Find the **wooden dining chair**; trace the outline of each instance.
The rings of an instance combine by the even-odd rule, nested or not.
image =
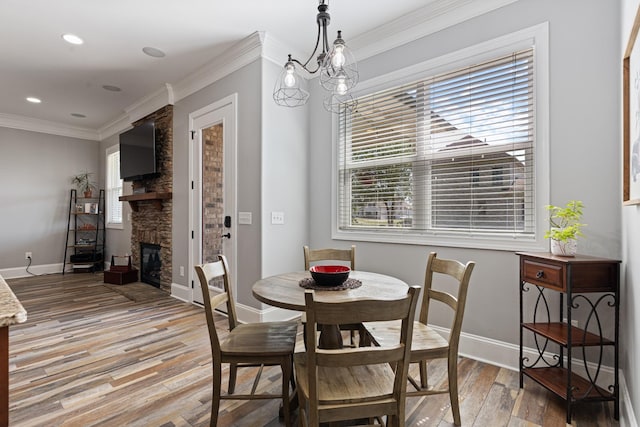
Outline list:
[[[304,255],[305,270],[309,270],[312,265],[326,261],[340,261],[344,263],[349,263],[350,270],[355,270],[355,254],[356,246],[352,245],[350,249],[337,249],[333,248],[311,249],[306,245],[303,247]],[[362,325],[358,324],[346,324],[339,326],[340,330],[349,332],[350,345],[355,347],[355,331],[361,332],[361,337],[364,337],[364,331]],[[304,316],[303,314],[302,320],[303,324],[305,321]]]
[[[407,396],[423,396],[427,395],[449,393],[454,422],[457,426],[461,424],[458,395],[457,373],[458,347],[470,279],[475,263],[471,261],[464,264],[456,260],[438,259],[436,252],[431,252],[428,257],[425,276],[423,298],[418,321],[414,322],[411,352],[411,363],[419,363],[420,375],[420,384],[409,376],[408,379],[415,390],[407,391]],[[452,311],[452,324],[448,340],[444,338],[427,324],[430,307],[433,302],[442,303]],[[365,323],[365,327],[374,345],[384,345],[395,340],[400,332],[400,325],[386,322],[384,323]],[[429,389],[427,374],[427,361],[446,357],[448,369],[448,388]],[[434,277],[443,278],[447,276],[453,278],[448,280],[457,288],[454,294],[440,290],[434,289]]]
[[[218,255],[218,261],[195,266],[202,290],[212,353],[213,379],[213,393],[210,426],[217,426],[220,399],[282,399],[283,412],[286,426],[290,426],[290,412],[289,408],[290,394],[289,384],[295,389],[292,370],[293,356],[298,326],[298,322],[272,322],[241,324],[237,319],[235,304],[229,283],[229,276],[227,260],[223,255]],[[281,394],[255,394],[264,366],[277,366],[281,366],[282,376]],[[237,370],[244,367],[259,367],[250,394],[234,394]],[[218,333],[215,320],[221,314],[214,314],[214,310],[223,304],[226,304],[228,327],[228,333]],[[229,374],[228,395],[221,395],[222,363],[229,363]],[[224,292],[212,295],[209,288],[210,280],[222,277]]]
[[[296,353],[294,359],[297,381],[298,398],[300,406],[300,425],[316,427],[321,423],[387,416],[387,426],[404,426],[405,414],[405,399],[413,321],[420,287],[410,287],[405,297],[393,300],[363,299],[337,303],[316,301],[313,290],[305,290],[305,304],[307,319],[304,330],[307,345],[306,352]],[[359,323],[370,321],[400,320],[400,333],[395,341],[387,346],[332,349],[319,349],[317,338],[317,325]]]

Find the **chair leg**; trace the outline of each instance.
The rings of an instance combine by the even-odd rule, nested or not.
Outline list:
[[[292,377],[292,366],[288,357],[281,363],[282,377],[282,393],[283,407],[285,426],[291,427],[290,416],[290,408],[289,383]]]
[[[420,376],[421,386],[422,389],[427,389],[428,387],[428,380],[427,365],[427,361],[422,359],[419,363]]]
[[[237,375],[237,364],[235,363],[230,363],[229,370],[229,375],[228,392],[229,394],[233,394],[235,392],[235,388]]]
[[[457,369],[457,356],[453,355],[448,358],[448,383],[451,407],[452,412],[455,426],[461,426],[461,421],[458,394]]]
[[[210,422],[210,426],[214,427],[217,426],[217,421],[221,396],[221,365],[218,363],[213,363],[213,376],[212,405]]]
[[[289,361],[291,368],[291,373],[290,378],[291,388],[295,393],[296,389],[295,376],[293,372],[293,357],[292,355],[289,359]]]
[[[307,404],[302,391],[299,387],[297,390],[298,400],[298,423],[299,427],[307,427],[308,424],[307,419],[306,403]]]

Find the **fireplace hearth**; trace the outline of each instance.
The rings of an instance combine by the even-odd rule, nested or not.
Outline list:
[[[146,243],[140,243],[140,257],[141,261],[140,272],[140,280],[143,282],[151,285],[160,288],[161,282],[162,265],[161,256],[161,247],[158,245]]]

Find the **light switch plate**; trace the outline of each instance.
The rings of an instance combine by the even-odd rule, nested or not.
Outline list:
[[[271,215],[271,223],[274,224],[279,225],[284,224],[284,212],[272,212]]]
[[[252,213],[250,212],[239,212],[238,215],[238,224],[243,224],[248,225],[252,224]]]

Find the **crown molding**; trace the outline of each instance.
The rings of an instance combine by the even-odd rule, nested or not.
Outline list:
[[[118,134],[127,129],[131,127],[132,122],[127,114],[123,114],[109,123],[99,129],[98,133],[100,137],[100,142],[114,135]]]
[[[176,102],[196,92],[247,65],[259,58],[261,54],[263,42],[265,36],[265,32],[255,32],[237,43],[197,70],[173,86],[174,92],[174,98]]]
[[[174,105],[174,95],[172,85],[166,82],[165,85],[154,92],[139,100],[125,109],[130,123],[132,123],[169,104]]]
[[[518,0],[435,0],[421,8],[378,27],[374,30],[348,40],[348,44],[353,51],[358,61],[381,53],[416,40],[465,21],[518,1]]]
[[[28,131],[55,135],[75,138],[94,141],[99,141],[100,137],[97,131],[87,128],[76,127],[64,125],[58,123],[16,115],[6,114],[0,113],[0,127],[10,128]]]

